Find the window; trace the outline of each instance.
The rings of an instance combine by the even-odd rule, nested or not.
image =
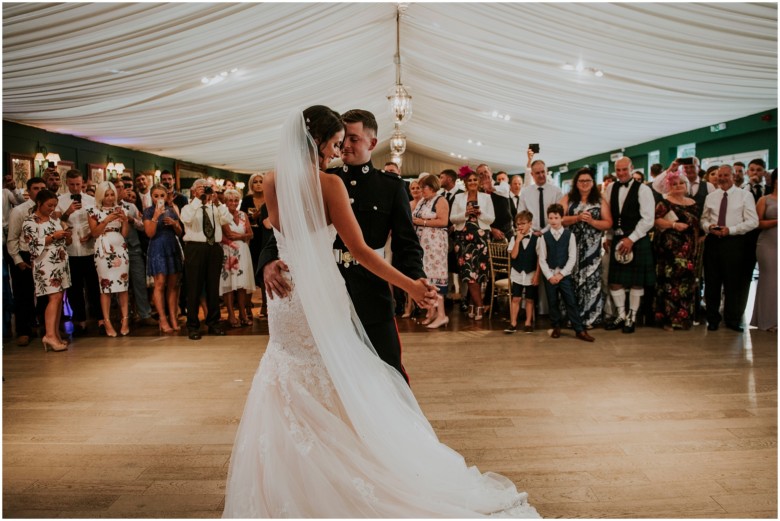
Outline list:
[[[688,143],[690,144],[679,145],[677,148],[677,157],[682,158],[692,157],[696,155],[696,143]]]
[[[596,184],[602,184],[604,177],[608,176],[609,166],[609,161],[605,161],[597,163],[596,168]]]
[[[656,150],[651,152],[648,154],[648,170],[653,164],[660,163],[660,150]]]

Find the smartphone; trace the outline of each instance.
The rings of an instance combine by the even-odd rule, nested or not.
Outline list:
[[[75,202],[80,204],[82,201],[82,195],[80,194],[71,194],[71,200],[73,200]]]
[[[158,199],[157,202],[157,206],[160,208],[164,207],[165,203],[164,199]]]
[[[539,144],[537,143],[531,143],[533,144],[529,144],[528,148],[532,150],[535,154],[538,154],[540,150]]]

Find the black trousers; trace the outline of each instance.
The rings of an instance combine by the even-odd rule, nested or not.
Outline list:
[[[39,296],[36,303],[32,263],[29,252],[19,251],[23,261],[31,267],[23,270],[11,262],[11,278],[14,301],[16,332],[16,336],[31,336],[37,315],[42,321],[43,314],[48,303],[48,295]]]
[[[187,300],[187,328],[192,331],[200,328],[200,321],[198,317],[200,296],[205,293],[207,308],[206,325],[210,327],[216,326],[220,320],[219,293],[220,278],[223,260],[223,251],[221,245],[217,243],[210,245],[204,242],[190,242],[185,243],[184,253],[186,261],[185,277]]]
[[[727,325],[741,325],[747,302],[749,290],[750,278],[746,265],[749,261],[747,249],[747,241],[745,236],[739,235],[720,238],[709,234],[705,241],[704,261],[706,315],[708,324],[718,325],[723,318]],[[722,317],[719,311],[722,289],[724,294],[724,312]]]
[[[103,318],[100,303],[100,294],[98,278],[93,256],[71,256],[68,261],[71,274],[71,287],[66,290],[67,298],[72,311],[71,321],[80,322],[87,320],[86,304],[88,303],[91,317],[98,320]]]
[[[384,362],[393,367],[402,375],[405,380],[409,383],[409,378],[402,364],[401,357],[402,350],[399,336],[395,320],[373,324],[364,325],[367,334],[378,355]]]

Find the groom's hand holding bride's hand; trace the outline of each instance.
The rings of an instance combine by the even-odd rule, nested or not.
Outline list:
[[[412,289],[408,292],[412,299],[421,307],[425,309],[431,308],[436,305],[438,292],[436,287],[430,284],[427,279],[423,278],[413,281]]]
[[[283,272],[288,272],[289,268],[282,260],[276,260],[266,264],[263,269],[263,276],[267,295],[269,299],[273,299],[275,294],[281,298],[286,297],[291,290],[291,288],[287,280],[283,275]]]

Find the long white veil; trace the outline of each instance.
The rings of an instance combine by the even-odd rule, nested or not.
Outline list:
[[[399,497],[408,497],[414,504],[409,516],[440,515],[447,517],[469,517],[522,507],[520,515],[536,515],[535,511],[525,503],[525,493],[518,493],[513,483],[505,477],[490,473],[481,474],[476,467],[467,467],[461,455],[440,443],[403,378],[377,356],[358,318],[332,255],[332,240],[325,214],[318,172],[317,147],[308,133],[302,112],[294,111],[283,126],[275,180],[280,224],[293,284],[303,305],[305,317],[347,417],[364,445],[361,451],[372,466],[377,466],[390,481]]]

